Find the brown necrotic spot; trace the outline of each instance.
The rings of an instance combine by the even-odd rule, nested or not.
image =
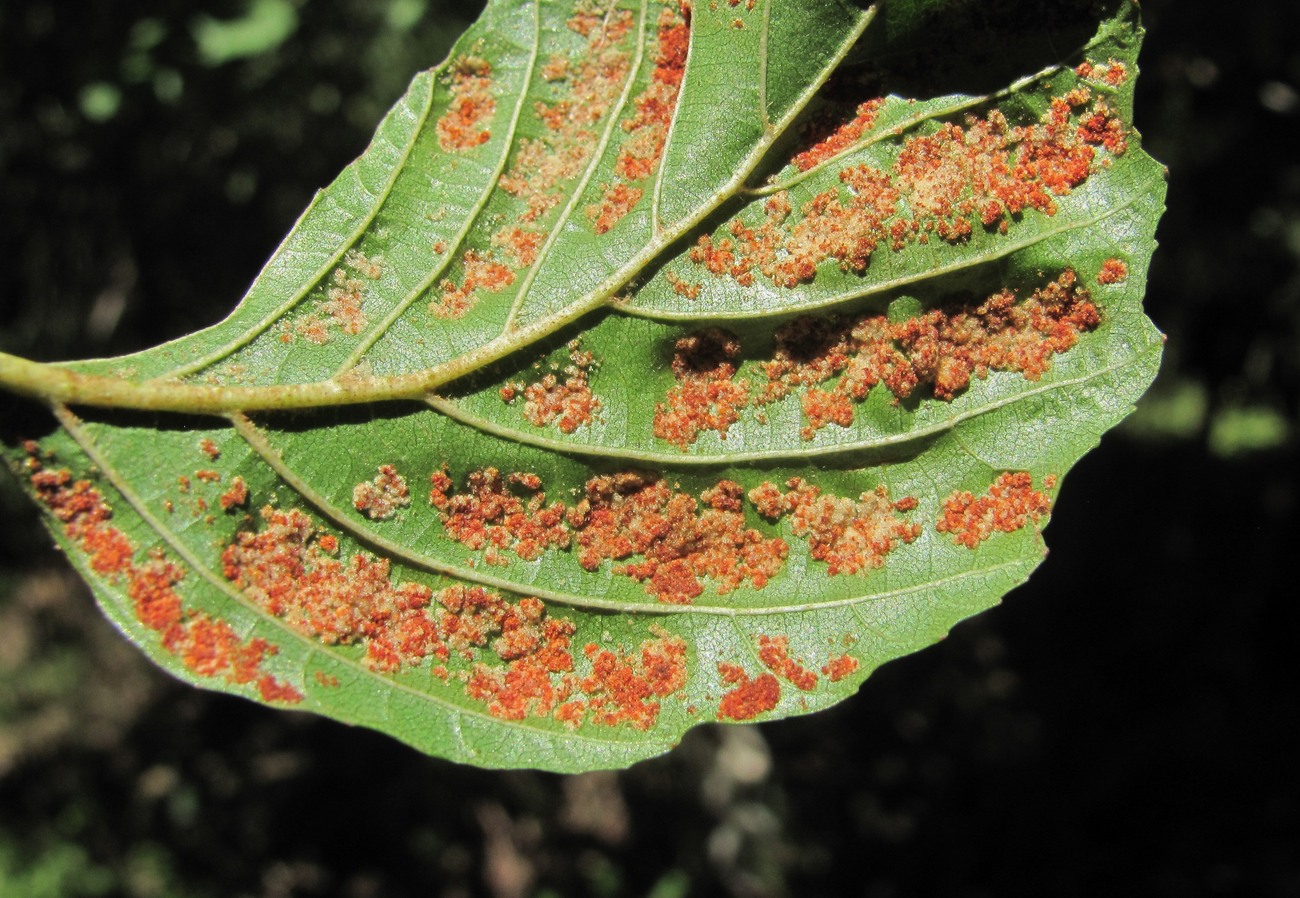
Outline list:
[[[448,109],[438,120],[436,130],[440,147],[447,152],[465,152],[490,141],[490,132],[487,127],[495,110],[495,101],[492,94],[491,65],[487,60],[473,56],[460,56],[452,62],[450,70],[450,88],[452,100]]]
[[[1031,475],[1026,472],[1007,472],[1000,475],[983,495],[977,496],[967,491],[955,492],[945,500],[936,529],[939,533],[950,533],[957,544],[973,549],[995,532],[1010,533],[1037,522],[1051,512],[1051,502],[1049,497],[1033,488]]]

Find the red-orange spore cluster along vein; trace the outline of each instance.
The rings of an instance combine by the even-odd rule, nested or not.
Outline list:
[[[562,368],[554,365],[536,381],[529,383],[518,381],[509,383],[500,389],[499,394],[504,402],[513,404],[521,395],[524,400],[523,413],[526,420],[536,427],[544,427],[553,423],[565,434],[574,433],[581,427],[592,423],[602,403],[591,390],[589,377],[598,365],[593,354],[581,348],[576,339],[566,346],[570,362]]]
[[[392,464],[380,465],[375,477],[370,481],[364,481],[355,485],[352,495],[353,507],[372,521],[388,520],[395,516],[400,508],[409,506],[411,501],[409,487],[406,481]]]
[[[604,560],[622,561],[639,555],[643,560],[614,565],[613,571],[645,583],[645,590],[664,603],[687,604],[703,593],[702,578],[710,580],[719,594],[724,594],[747,582],[760,589],[781,569],[789,549],[781,538],[769,539],[746,525],[742,510],[743,488],[726,479],[701,494],[700,501],[685,493],[677,493],[655,475],[632,472],[619,475],[596,477],[586,483],[586,495],[569,514],[579,548],[579,564],[586,570],[595,571]]]
[[[391,584],[389,561],[357,554],[345,562],[333,556],[338,540],[317,530],[310,517],[295,509],[280,510],[266,507],[261,510],[262,530],[238,533],[222,554],[223,574],[253,602],[298,631],[329,645],[366,644],[366,661],[377,670],[392,671],[430,656],[445,658],[446,650],[436,626],[426,612],[433,599],[433,590],[418,583]]]
[[[734,335],[719,328],[710,328],[677,340],[671,368],[677,384],[669,390],[663,403],[656,404],[653,425],[654,435],[685,450],[705,430],[717,431],[725,440],[727,431],[739,419],[739,413],[750,404],[750,388],[748,380],[735,380],[740,343]]]
[[[913,243],[928,243],[932,235],[953,244],[968,241],[976,227],[1003,232],[1029,208],[1050,216],[1057,213],[1056,200],[1083,184],[1099,164],[1096,149],[1103,146],[1112,157],[1125,152],[1125,126],[1102,99],[1089,112],[1078,109],[1092,98],[1085,90],[1052,99],[1049,111],[1036,124],[1013,126],[998,109],[980,119],[969,116],[963,126],[946,122],[933,133],[913,136],[901,144],[895,164],[887,171],[860,164],[847,167],[839,173],[840,188],[831,187],[804,203],[796,213],[785,190],[766,200],[763,220],[753,224],[734,219],[725,238],[702,234],[688,258],[717,277],[729,277],[745,287],[759,274],[781,288],[814,280],[819,264],[835,261],[845,271],[862,273],[881,245],[898,252]],[[807,159],[810,168],[823,158],[816,152]]]
[[[978,497],[967,491],[954,492],[944,503],[935,529],[941,533],[950,533],[957,544],[973,549],[995,532],[1010,533],[1037,522],[1050,513],[1051,501],[1047,495],[1034,489],[1031,475],[1026,472],[1005,472],[996,479],[985,494]]]
[[[787,636],[776,636],[760,635],[758,641],[758,653],[760,661],[775,674],[803,691],[809,691],[815,688],[818,681],[817,674],[803,666],[789,654],[789,640]]]
[[[484,549],[489,563],[504,563],[503,551],[511,551],[523,560],[536,560],[547,548],[567,548],[572,537],[565,524],[566,507],[561,503],[547,503],[540,478],[534,474],[518,473],[504,475],[496,468],[488,467],[470,473],[464,490],[456,491],[453,482],[443,469],[432,474],[429,501],[440,513],[446,534],[451,538],[475,550]]]
[[[918,505],[914,497],[893,501],[885,485],[863,493],[855,500],[847,497],[824,494],[821,489],[798,477],[787,480],[785,494],[774,484],[767,482],[749,492],[748,497],[760,514],[771,521],[787,517],[793,533],[808,540],[813,558],[827,563],[829,574],[853,574],[883,566],[887,555],[899,545],[913,542],[921,533],[920,525],[908,521],[899,513],[913,510]]]
[[[687,604],[703,593],[705,579],[722,595],[746,583],[760,589],[780,570],[789,549],[782,539],[769,539],[745,524],[742,487],[725,479],[696,498],[675,490],[653,473],[631,472],[596,477],[586,481],[583,498],[573,505],[546,502],[540,478],[529,473],[504,476],[492,467],[470,473],[465,489],[455,490],[453,481],[443,469],[431,475],[430,502],[440,511],[447,536],[473,549],[483,549],[488,563],[504,563],[507,550],[526,560],[538,559],[545,550],[576,546],[580,567],[594,572],[606,561],[616,562],[611,571],[645,584],[646,591],[665,603]]]
[[[687,683],[687,647],[683,639],[662,632],[656,638],[643,641],[638,652],[625,654],[592,644],[585,645],[583,653],[591,665],[591,672],[580,680],[579,686],[581,697],[567,702],[557,710],[557,718],[568,721],[580,719],[578,715],[589,715],[592,722],[612,726],[625,723],[639,730],[649,730],[657,721],[663,699],[681,690]]]
[[[486,59],[474,56],[462,56],[453,60],[450,69],[450,90],[452,99],[448,109],[439,119],[435,127],[440,147],[447,152],[465,152],[488,142],[491,136],[487,125],[491,120],[495,111],[495,102],[492,92],[491,65]]]
[[[808,423],[803,435],[807,439],[829,422],[848,427],[853,417],[853,403],[862,401],[874,386],[882,382],[898,401],[927,386],[935,398],[948,401],[967,388],[974,377],[984,378],[992,371],[1020,372],[1027,380],[1037,380],[1051,367],[1051,356],[1069,351],[1083,333],[1097,329],[1102,315],[1073,270],[1067,270],[1022,301],[1010,290],[1002,290],[976,305],[934,309],[895,323],[882,314],[857,318],[801,318],[778,330],[775,357],[764,366],[770,379],[763,401],[777,400],[797,388],[804,388],[802,403]],[[839,380],[827,391],[819,387],[837,376]]]
[[[356,249],[348,251],[344,258],[345,267],[336,268],[332,273],[323,299],[316,304],[312,312],[296,321],[292,331],[282,330],[282,338],[291,339],[291,333],[323,346],[330,341],[333,328],[349,335],[359,335],[367,326],[368,320],[364,312],[366,293],[365,280],[376,281],[382,276],[383,260],[378,256],[370,258]]]
[[[560,97],[552,102],[539,102],[533,107],[544,129],[544,136],[519,140],[510,167],[499,180],[500,190],[524,202],[524,209],[489,236],[492,249],[467,249],[460,258],[460,279],[446,278],[439,283],[440,295],[429,304],[430,313],[441,318],[458,319],[473,309],[483,294],[499,293],[515,284],[518,272],[534,266],[547,234],[539,221],[563,201],[563,185],[581,173],[599,141],[594,127],[607,115],[628,76],[630,64],[627,52],[620,48],[634,21],[628,10],[594,9],[577,12],[568,22],[569,29],[586,38],[586,45],[574,61],[554,56],[543,68],[543,79],[560,87]]]
[[[706,429],[725,432],[749,403],[768,404],[798,392],[806,423],[801,434],[807,440],[829,424],[847,428],[853,423],[856,406],[880,383],[899,401],[924,388],[936,399],[946,402],[992,371],[1018,372],[1033,382],[1050,369],[1052,357],[1074,347],[1081,336],[1101,325],[1101,312],[1073,270],[1067,270],[1022,300],[1012,290],[1003,290],[974,305],[939,307],[897,322],[884,315],[801,317],[778,328],[774,356],[760,365],[768,380],[757,396],[751,393],[748,380],[736,378],[739,343],[712,330],[680,340],[673,367],[679,382],[656,408],[654,431],[657,437],[685,449]],[[1107,284],[1120,270],[1107,262],[1098,281]],[[695,367],[679,360],[697,355],[711,360]]]
[[[657,23],[657,46],[654,66],[649,84],[634,100],[635,114],[620,125],[627,135],[620,148],[615,165],[617,180],[605,186],[601,201],[585,209],[596,233],[605,234],[635,207],[644,194],[644,190],[630,184],[647,178],[659,167],[678,99],[686,65],[690,38],[689,7],[668,5],[662,10]]]
[[[791,159],[791,164],[801,171],[807,171],[843,152],[857,142],[874,123],[885,101],[879,97],[857,105],[852,118],[835,125],[824,120],[814,121],[810,135],[811,145],[798,153]]]
[[[234,685],[253,685],[265,702],[299,703],[304,696],[294,687],[262,670],[263,661],[277,653],[279,649],[261,637],[243,641],[229,624],[201,612],[185,611],[182,598],[174,589],[185,577],[185,570],[156,552],[144,563],[135,563],[135,546],[123,532],[108,524],[114,513],[88,480],[75,480],[67,469],[46,470],[34,453],[29,453],[26,466],[35,495],[63,525],[64,533],[84,551],[93,570],[113,582],[124,584],[139,623],[160,635],[162,648],[176,656],[189,671],[200,677],[218,677]]]
[[[720,720],[747,721],[774,709],[780,700],[780,683],[772,673],[764,673],[752,679],[739,665],[724,662],[716,665],[724,683],[734,687],[723,695],[719,703],[717,715]]]

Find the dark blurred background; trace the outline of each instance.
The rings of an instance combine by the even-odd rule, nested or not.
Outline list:
[[[0,898],[120,895],[566,898],[711,896],[1300,895],[1300,687],[1294,646],[1300,623],[1290,559],[1296,541],[1300,352],[1300,40],[1300,5],[1247,0],[1229,5],[1143,0],[1148,33],[1136,113],[1149,151],[1171,168],[1170,193],[1148,295],[1149,314],[1169,336],[1164,372],[1136,415],[1069,474],[1047,535],[1053,554],[1030,583],[935,647],[879,670],[856,697],[821,715],[754,727],[697,728],[674,753],[619,773],[577,777],[478,771],[423,757],[382,736],[183,687],[155,670],[108,627],[7,477],[0,483]],[[0,346],[42,360],[114,354],[148,346],[217,320],[231,306],[316,190],[364,148],[376,123],[415,70],[439,61],[476,9],[431,0],[215,0],[201,5],[172,0],[0,3]],[[42,420],[31,407],[0,397],[7,423]]]

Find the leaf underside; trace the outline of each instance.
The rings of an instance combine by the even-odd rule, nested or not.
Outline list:
[[[880,8],[823,2],[493,2],[443,65],[417,76],[363,155],[318,196],[231,316],[209,329],[134,356],[64,366],[77,376],[125,385],[124,409],[50,401],[61,428],[5,452],[110,619],[155,662],[187,682],[380,730],[429,753],[482,766],[579,770],[622,766],[666,750],[697,722],[769,719],[820,710],[849,696],[878,664],[928,645],[1026,579],[1045,553],[1041,534],[1064,472],[1130,410],[1157,372],[1162,340],[1140,307],[1165,181],[1131,124],[1140,28],[1130,0],[1112,3],[1099,21],[1066,5],[1048,22],[1013,3],[972,18],[969,4],[890,1]]]

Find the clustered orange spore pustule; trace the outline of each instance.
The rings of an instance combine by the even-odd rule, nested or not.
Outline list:
[[[944,503],[935,529],[941,533],[950,533],[958,544],[974,549],[995,532],[1010,533],[1037,522],[1050,513],[1051,501],[1047,495],[1033,488],[1032,477],[1028,472],[1005,472],[996,479],[985,494],[978,497],[967,491],[954,492]]]
[[[356,510],[372,521],[381,521],[390,519],[396,515],[399,509],[410,505],[410,490],[406,481],[391,464],[380,465],[375,477],[370,481],[364,481],[355,485],[352,495],[353,504]]]
[[[186,611],[175,587],[183,580],[185,571],[155,550],[145,562],[135,563],[135,546],[124,533],[109,524],[113,514],[100,493],[86,480],[74,480],[68,469],[46,470],[30,449],[26,467],[37,497],[63,525],[66,536],[76,541],[97,573],[124,586],[139,623],[160,635],[163,648],[178,658],[188,671],[202,677],[218,677],[234,685],[254,685],[264,702],[299,703],[303,697],[297,689],[262,670],[263,661],[279,652],[277,648],[261,637],[243,641],[229,624],[200,612]]]
[[[1111,258],[1104,261],[1096,278],[1098,284],[1105,286],[1117,284],[1127,279],[1128,275],[1128,267],[1125,262],[1117,258]]]
[[[359,335],[369,324],[363,309],[366,296],[365,280],[377,280],[382,276],[383,260],[378,256],[371,258],[354,249],[347,252],[344,258],[344,267],[336,268],[331,275],[324,299],[318,302],[311,313],[297,320],[292,332],[314,344],[323,345],[331,340],[332,327],[350,335]]]
[[[444,469],[431,474],[430,502],[440,513],[446,533],[451,538],[475,550],[484,549],[489,563],[506,563],[501,552],[510,551],[525,561],[537,560],[547,548],[561,549],[570,546],[571,536],[565,524],[566,507],[561,503],[547,504],[541,481],[535,474],[515,473],[503,476],[497,468],[489,467],[469,473],[465,489],[458,491]]]
[[[655,436],[685,450],[705,430],[717,431],[724,440],[728,429],[739,420],[739,413],[750,404],[750,385],[748,381],[735,379],[741,346],[735,335],[719,328],[710,328],[676,340],[672,369],[677,382],[666,394],[665,401],[656,405],[652,426]]]
[[[776,707],[780,699],[780,683],[772,673],[764,673],[751,679],[738,664],[720,663],[716,666],[724,683],[734,687],[720,699],[717,715],[720,720],[748,721]]]
[[[237,509],[246,507],[249,496],[249,490],[243,477],[236,475],[231,480],[227,489],[219,498],[219,503],[223,511],[231,512]]]
[[[774,521],[788,516],[792,533],[809,541],[812,558],[828,563],[828,574],[853,574],[883,566],[887,555],[899,545],[913,542],[921,533],[920,525],[908,521],[899,514],[915,509],[917,502],[913,496],[894,501],[884,485],[863,493],[855,500],[848,497],[828,495],[801,478],[795,477],[786,481],[787,491],[783,493],[774,483],[767,482],[749,492],[748,497],[761,516]]]
[[[220,457],[221,451],[214,442],[209,438],[205,438],[200,441],[199,446],[200,451],[212,461],[216,461]]]
[[[857,106],[851,119],[837,123],[824,119],[813,122],[808,139],[811,145],[794,156],[790,162],[801,171],[807,171],[853,146],[874,123],[885,102],[882,97],[861,103]]]
[[[858,163],[839,172],[840,187],[831,187],[806,202],[795,213],[786,190],[769,197],[761,222],[732,221],[728,236],[702,235],[688,257],[716,277],[730,277],[743,287],[753,283],[756,273],[787,289],[814,279],[820,264],[835,261],[843,271],[863,273],[881,245],[898,252],[914,243],[928,244],[932,236],[956,245],[969,240],[976,228],[1003,233],[1029,209],[1054,216],[1058,200],[1083,184],[1099,164],[1096,147],[1104,147],[1112,157],[1126,151],[1124,124],[1101,99],[1088,112],[1081,109],[1092,96],[1084,89],[1053,98],[1040,122],[1013,126],[998,109],[981,118],[968,117],[963,124],[945,123],[932,133],[910,137],[900,146],[896,162],[886,171]],[[820,151],[807,158],[809,168],[824,160]]]
[[[265,507],[261,512],[264,527],[256,532],[240,532],[222,553],[223,575],[260,607],[293,628],[328,645],[366,644],[366,662],[377,671],[393,671],[431,656],[445,660],[447,651],[427,610],[434,598],[431,588],[415,583],[392,584],[389,561],[356,554],[346,562],[332,556],[338,541],[318,531],[309,517],[296,509],[281,510]]]
[[[563,201],[562,184],[580,175],[600,141],[596,128],[619,96],[630,72],[630,57],[623,44],[635,20],[628,10],[604,8],[580,11],[569,20],[568,28],[586,39],[586,45],[573,59],[551,58],[543,70],[545,80],[559,87],[557,100],[537,103],[534,108],[545,129],[545,137],[521,139],[510,168],[500,180],[501,189],[525,202],[526,206],[515,226],[530,226]]]
[[[860,667],[860,662],[852,656],[844,654],[832,657],[822,668],[822,672],[830,682],[836,683],[856,672]]]
[[[478,303],[479,291],[494,293],[505,289],[513,284],[516,278],[514,270],[497,260],[491,252],[467,250],[461,260],[462,276],[460,285],[448,278],[439,283],[440,297],[429,303],[429,311],[437,317],[447,319],[460,319]]]
[[[641,731],[649,730],[657,721],[661,706],[660,700],[680,691],[687,683],[687,651],[685,640],[665,633],[653,639],[644,640],[637,654],[625,654],[589,644],[584,647],[584,654],[591,664],[591,673],[579,682],[582,698],[566,703],[557,714],[561,719],[573,720],[580,714],[589,714],[593,723],[614,726],[625,723]]]
[[[511,404],[522,394],[524,401],[523,413],[526,420],[536,427],[544,427],[554,423],[563,433],[572,434],[581,427],[592,423],[602,403],[591,390],[589,378],[597,366],[597,361],[592,353],[582,349],[576,340],[566,345],[570,362],[561,369],[554,365],[538,380],[532,383],[512,382],[500,389],[501,400]]]
[[[613,227],[639,202],[644,192],[641,188],[629,187],[630,183],[647,179],[659,166],[676,106],[685,69],[690,39],[689,7],[668,5],[661,11],[657,24],[657,46],[654,66],[649,84],[634,100],[635,114],[620,125],[628,136],[622,143],[615,164],[615,172],[620,180],[606,186],[600,203],[589,206],[586,211],[596,233],[605,233]]]
[[[790,656],[788,637],[760,635],[758,641],[758,653],[760,661],[775,674],[803,691],[810,691],[815,688],[818,681],[817,675]]]
[[[1038,380],[1051,366],[1051,356],[1069,351],[1083,334],[1099,327],[1101,312],[1072,270],[1067,270],[1020,302],[1010,289],[994,294],[978,304],[936,309],[893,323],[883,314],[851,319],[839,317],[802,317],[778,329],[773,359],[763,364],[769,380],[760,401],[773,402],[799,389],[806,421],[802,436],[808,440],[829,423],[847,428],[853,421],[855,403],[863,401],[874,386],[883,383],[898,401],[927,386],[935,399],[949,401],[969,386],[973,377],[984,378],[992,371],[1020,372],[1027,380]]]
[[[1112,87],[1119,87],[1127,81],[1128,75],[1127,66],[1122,62],[1112,58],[1104,65],[1098,65],[1088,61],[1083,62],[1074,70],[1077,76],[1098,83],[1103,83]]]
[[[579,547],[579,563],[585,570],[595,571],[604,560],[620,561],[640,555],[644,560],[614,566],[613,571],[644,583],[646,591],[667,604],[687,604],[703,593],[702,577],[712,581],[718,594],[724,594],[747,582],[759,590],[780,570],[789,551],[783,539],[768,539],[758,531],[747,527],[742,509],[743,487],[726,480],[703,492],[698,501],[689,494],[674,492],[663,480],[649,473],[628,472],[589,479],[584,497],[567,515]]]
[[[492,92],[491,65],[487,60],[473,56],[461,56],[453,61],[450,70],[450,90],[452,99],[448,109],[437,121],[436,130],[440,147],[447,152],[465,152],[487,143],[491,136],[487,127],[495,111],[495,102]]]

